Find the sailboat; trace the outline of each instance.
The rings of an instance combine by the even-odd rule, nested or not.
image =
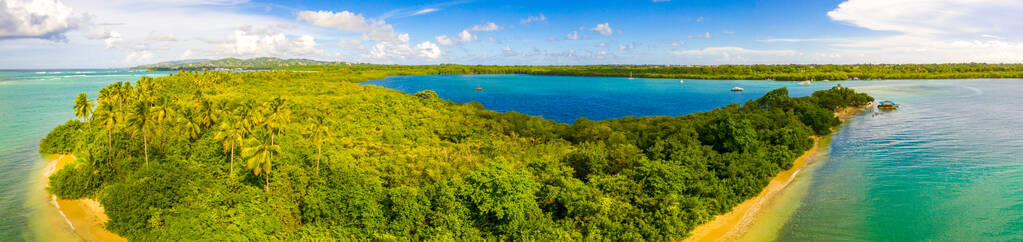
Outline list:
[[[630,77],[627,79],[631,80],[634,80],[633,74],[634,73],[630,72]]]
[[[477,91],[482,91],[483,90],[481,86],[479,85],[474,89]]]

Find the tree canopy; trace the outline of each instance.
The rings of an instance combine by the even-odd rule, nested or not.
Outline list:
[[[792,97],[782,88],[756,100],[678,117],[635,117],[598,121],[581,118],[570,125],[514,112],[500,113],[484,109],[479,103],[452,103],[426,91],[412,95],[385,88],[352,83],[376,76],[414,74],[385,66],[314,72],[273,71],[232,73],[220,72],[181,72],[164,77],[112,84],[99,92],[96,109],[84,121],[72,120],[54,129],[41,144],[42,152],[73,152],[79,161],[51,176],[50,191],[63,198],[97,197],[110,217],[105,228],[133,240],[295,240],[299,239],[420,240],[669,240],[682,239],[695,227],[760,192],[774,174],[791,166],[794,159],[812,146],[811,136],[827,134],[839,121],[832,115],[835,108],[863,105],[874,99],[841,86],[816,92],[810,97]],[[245,165],[234,170],[236,158]]]

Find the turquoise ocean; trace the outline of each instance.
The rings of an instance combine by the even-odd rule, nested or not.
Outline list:
[[[38,153],[39,141],[54,127],[74,117],[73,104],[76,95],[83,92],[89,93],[90,99],[94,99],[99,89],[117,81],[133,81],[143,76],[161,76],[169,73],[163,72],[132,72],[124,70],[27,70],[23,71],[0,71],[0,219],[0,240],[5,241],[25,240],[30,241],[45,241],[52,238],[46,236],[46,228],[39,228],[40,220],[49,218],[43,214],[53,207],[46,200],[39,197],[46,195],[36,184],[47,161]]]

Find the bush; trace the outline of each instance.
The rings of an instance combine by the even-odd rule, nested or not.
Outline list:
[[[73,119],[66,122],[62,125],[55,127],[40,143],[40,153],[47,154],[69,154],[73,152],[80,142],[80,133],[84,132],[84,123],[78,120]]]

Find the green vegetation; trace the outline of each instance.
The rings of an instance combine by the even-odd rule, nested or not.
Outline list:
[[[570,125],[514,112],[500,113],[487,110],[477,103],[453,103],[439,98],[432,90],[409,95],[389,89],[352,83],[379,76],[455,72],[464,66],[416,67],[406,71],[396,66],[355,66],[316,72],[181,72],[165,77],[113,84],[100,91],[91,115],[58,127],[42,142],[43,152],[73,150],[78,160],[51,177],[51,192],[63,198],[98,197],[110,218],[105,228],[133,240],[316,240],[320,239],[401,240],[669,240],[683,238],[697,225],[759,193],[776,173],[791,166],[794,159],[812,146],[811,136],[827,134],[839,122],[832,113],[840,107],[864,105],[873,98],[843,87],[815,92],[813,96],[792,98],[783,87],[759,99],[680,117],[636,117],[599,121],[580,118]],[[236,170],[235,161],[245,164]]]
[[[281,69],[316,71],[338,71],[376,77],[371,79],[383,78],[379,74],[389,73],[402,75],[443,74],[520,74],[543,75],[627,77],[631,74],[638,78],[703,79],[732,80],[769,80],[792,81],[815,80],[924,79],[1000,78],[1023,78],[1023,64],[904,64],[892,65],[886,64],[872,65],[868,64],[856,65],[727,65],[703,66],[629,65],[561,66],[522,66],[444,65],[422,66],[366,65],[293,66]]]
[[[792,81],[815,80],[926,79],[1007,78],[1023,78],[1023,64],[994,64],[972,63],[950,64],[864,64],[842,65],[730,65],[696,66],[644,65],[601,65],[579,66],[503,66],[481,65],[431,65],[419,66],[356,64],[337,62],[321,62],[305,60],[283,60],[275,58],[255,58],[250,60],[227,59],[187,63],[163,63],[135,68],[154,70],[208,70],[216,68],[233,69],[271,69],[332,72],[337,73],[348,73],[343,78],[349,80],[367,80],[378,79],[391,75],[477,74],[515,74],[625,77],[632,75],[641,78],[748,80],[773,80]]]

